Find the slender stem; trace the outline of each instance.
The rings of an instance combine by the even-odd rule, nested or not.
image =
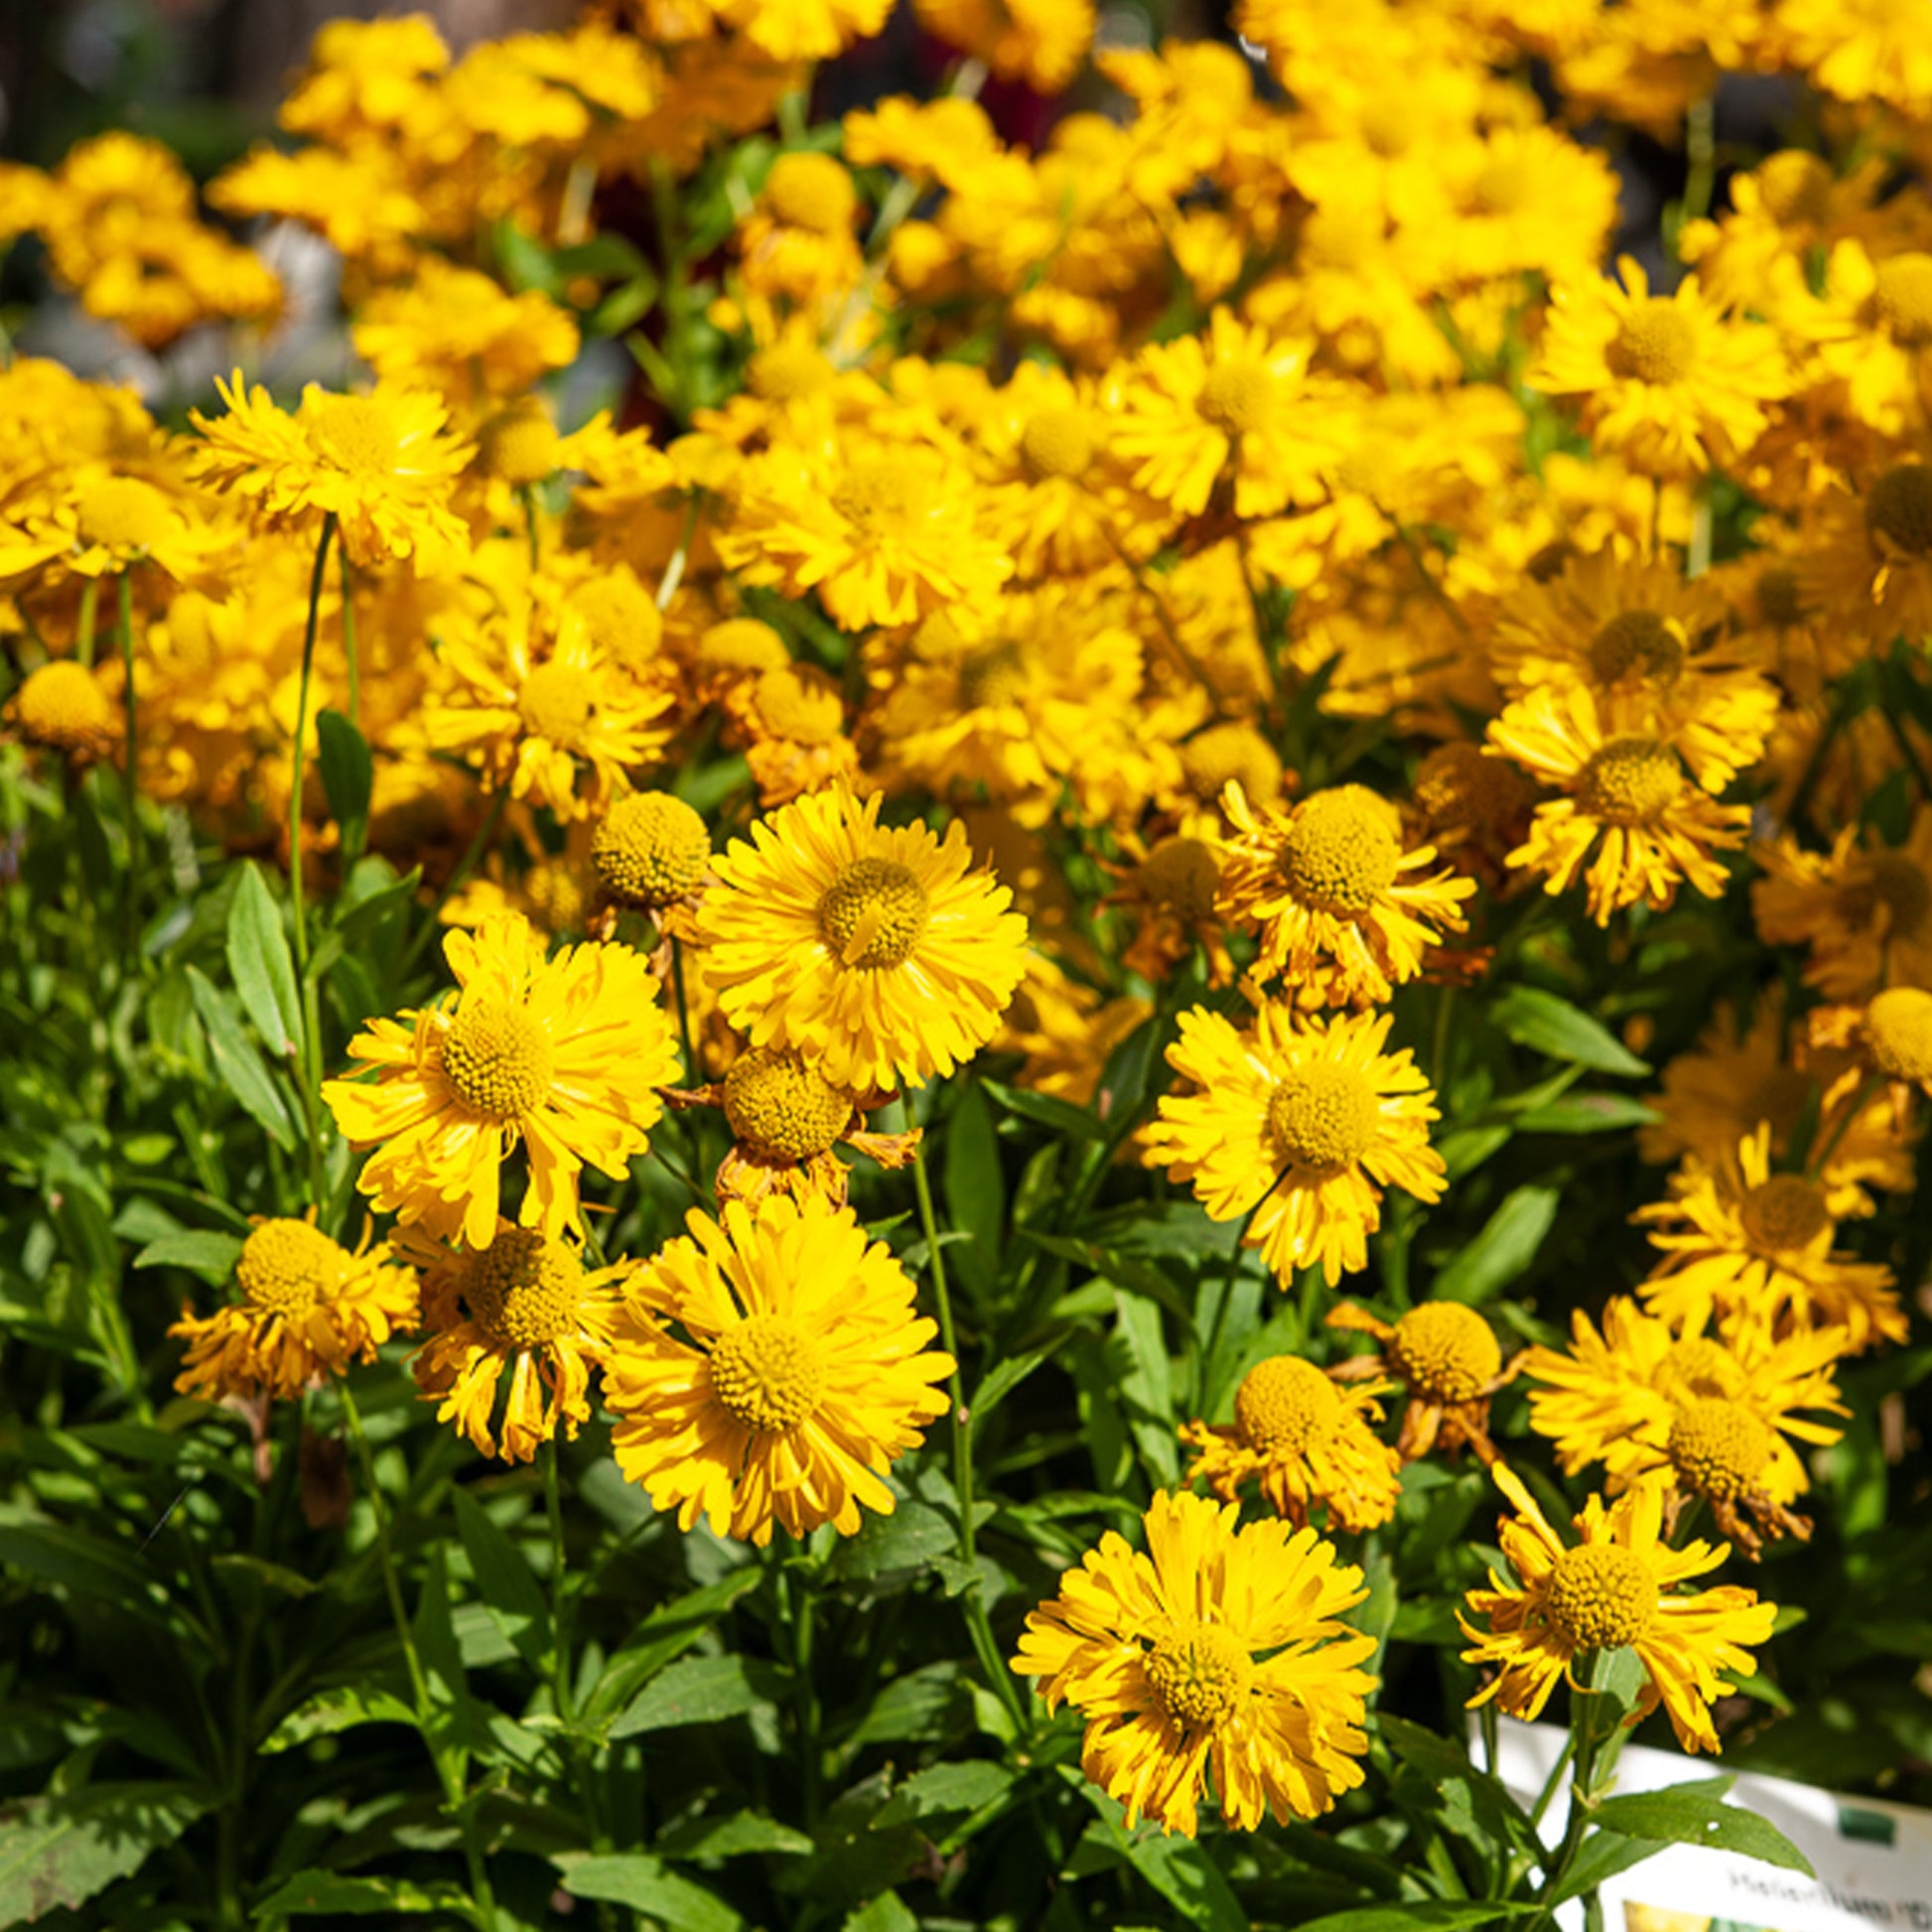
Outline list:
[[[933,1287],[942,1344],[954,1364],[948,1383],[952,1404],[954,1477],[959,1520],[959,1556],[971,1577],[960,1596],[976,1653],[994,1691],[1021,1732],[1030,1728],[1029,1716],[1000,1654],[984,1601],[977,1562],[974,1491],[970,1424],[942,1250],[922,1150],[915,1149],[912,1165],[916,1197],[927,1250],[927,1264]]]
[[[1571,1733],[1576,1767],[1565,1831],[1554,1858],[1546,1864],[1544,1881],[1538,1895],[1539,1903],[1552,1900],[1564,1883],[1589,1830],[1591,1802],[1596,1794],[1596,1762],[1602,1738],[1598,1735],[1600,1709],[1606,1698],[1599,1684],[1612,1653],[1597,1651],[1591,1658],[1588,1690],[1573,1690]],[[1552,1902],[1537,1924],[1554,1923],[1555,1906]]]
[[[1807,1164],[1807,1174],[1821,1177],[1829,1161],[1853,1123],[1886,1082],[1885,1075],[1871,1071],[1866,1077],[1835,1123],[1828,1137]]]
[[[95,660],[95,642],[96,613],[99,590],[99,578],[89,577],[82,588],[76,629],[75,645],[76,657],[83,666],[91,668]]]
[[[436,896],[425,922],[405,950],[399,970],[400,975],[406,976],[440,928],[440,912],[468,880],[498,827],[508,801],[508,788],[506,784],[496,790],[479,828],[458,864]]]
[[[361,725],[359,659],[353,598],[351,562],[345,546],[338,544],[341,582],[342,625],[346,674],[346,698],[349,719],[359,731]]]
[[[1575,1754],[1577,1739],[1574,1727],[1569,1735],[1531,1810],[1530,1819],[1533,1826],[1540,1826],[1562,1784],[1564,1776]]]
[[[524,514],[529,568],[533,574],[540,568],[541,548],[538,515],[534,485],[527,483],[518,485],[516,493],[520,499]]]
[[[1703,218],[1709,211],[1716,182],[1715,97],[1707,95],[1690,105],[1686,125],[1687,175],[1684,196],[1678,223],[1679,233],[1685,223]]]
[[[559,1720],[567,1726],[574,1721],[574,1681],[571,1670],[570,1607],[567,1585],[567,1555],[560,1489],[559,1449],[554,1437],[547,1443],[542,1456],[551,1548],[551,1561],[553,1696]]]
[[[302,845],[306,748],[313,663],[328,551],[337,529],[337,518],[333,510],[324,517],[312,575],[299,686],[297,723],[293,742],[289,820],[291,898],[295,962],[299,979],[306,970],[309,950],[304,892]]]
[[[689,1019],[681,941],[674,933],[671,939],[672,976],[684,1065],[687,1083],[694,1086],[701,1082]]]
[[[131,577],[123,570],[117,580],[119,645],[123,668],[123,715],[124,719],[123,787],[125,830],[127,845],[127,869],[124,884],[125,942],[130,964],[139,969],[139,910],[142,868],[138,772],[139,741],[138,701],[135,682]]]

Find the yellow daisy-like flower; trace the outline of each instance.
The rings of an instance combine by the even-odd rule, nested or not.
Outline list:
[[[228,384],[215,384],[230,413],[214,420],[189,412],[206,443],[192,459],[199,478],[244,496],[271,523],[303,522],[334,513],[345,551],[357,565],[407,558],[430,570],[467,551],[468,529],[449,506],[454,485],[473,452],[446,432],[447,408],[436,396],[379,385],[367,396],[331,394],[311,384],[293,416],[278,408],[264,387],[247,388],[238,369]]]
[[[1888,988],[1871,998],[1861,1025],[1862,1041],[1870,1067],[1890,1081],[1906,1087],[1915,1086],[1932,1096],[1932,991],[1910,986]]]
[[[1665,1257],[1638,1290],[1652,1313],[1688,1329],[1711,1318],[1744,1317],[1773,1323],[1782,1331],[1815,1327],[1844,1328],[1844,1352],[1859,1353],[1877,1339],[1904,1341],[1909,1324],[1894,1291],[1895,1275],[1883,1264],[1863,1263],[1836,1250],[1837,1223],[1824,1188],[1812,1178],[1770,1170],[1769,1126],[1761,1126],[1716,1163],[1689,1159],[1673,1181],[1673,1197],[1639,1208],[1631,1219],[1650,1228],[1650,1241]]]
[[[1253,1214],[1244,1237],[1285,1284],[1299,1267],[1319,1266],[1329,1286],[1367,1266],[1365,1236],[1379,1228],[1382,1185],[1398,1185],[1427,1203],[1439,1199],[1446,1185],[1444,1162],[1428,1143],[1427,1123],[1438,1118],[1434,1094],[1409,1051],[1383,1053],[1393,1017],[1368,1014],[1303,1018],[1280,1004],[1263,1004],[1246,1034],[1222,1016],[1197,1008],[1181,1015],[1168,1060],[1196,1090],[1163,1095],[1146,1136],[1148,1166],[1167,1166],[1172,1179],[1190,1181],[1210,1216],[1218,1221]]]
[[[93,471],[70,479],[61,496],[42,509],[31,510],[18,522],[0,521],[0,590],[39,581],[44,586],[68,577],[96,580],[150,566],[179,583],[205,582],[221,554],[231,548],[235,531],[198,519],[179,495],[143,478]]]
[[[1439,1445],[1448,1452],[1469,1445],[1486,1464],[1496,1455],[1488,1436],[1489,1398],[1518,1372],[1515,1360],[1505,1366],[1501,1348],[1487,1319],[1470,1306],[1442,1300],[1413,1307],[1390,1324],[1354,1303],[1342,1303],[1327,1314],[1326,1325],[1368,1333],[1381,1343],[1380,1354],[1354,1357],[1331,1371],[1344,1380],[1394,1376],[1406,1389],[1408,1398],[1395,1451],[1401,1462],[1417,1460]]]
[[[174,1386],[183,1394],[207,1399],[294,1399],[329,1374],[341,1374],[352,1360],[371,1360],[380,1344],[417,1326],[417,1283],[407,1269],[396,1267],[388,1244],[369,1245],[367,1230],[357,1251],[348,1251],[316,1228],[312,1219],[257,1219],[235,1265],[239,1302],[200,1318],[187,1306],[168,1333],[187,1342],[185,1365]]]
[[[1197,1420],[1181,1426],[1180,1439],[1196,1451],[1187,1480],[1205,1481],[1223,1501],[1235,1502],[1244,1483],[1253,1478],[1275,1512],[1300,1527],[1307,1526],[1313,1506],[1326,1505],[1329,1527],[1359,1532],[1392,1520],[1400,1495],[1400,1456],[1373,1433],[1383,1414],[1375,1398],[1395,1385],[1382,1381],[1344,1389],[1312,1363],[1293,1355],[1265,1358],[1247,1373],[1235,1394],[1233,1427],[1214,1427]]]
[[[689,1238],[674,1239],[631,1276],[605,1378],[605,1400],[618,1420],[612,1444],[621,1470],[689,1530],[702,1514],[714,1532],[767,1545],[775,1521],[797,1538],[829,1521],[848,1536],[861,1528],[861,1507],[891,1514],[896,1498],[883,1479],[894,1458],[914,1446],[949,1401],[937,1384],[956,1368],[952,1356],[928,1346],[937,1327],[913,1312],[914,1285],[887,1246],[870,1242],[852,1213],[812,1195],[801,1202],[782,1192],[758,1203],[727,1202],[720,1223],[695,1210],[687,1216]]]
[[[1667,908],[1685,880],[1706,897],[1721,897],[1725,875],[1711,853],[1743,845],[1749,821],[1748,807],[1720,805],[1694,784],[1674,744],[1650,731],[1616,732],[1587,687],[1541,687],[1487,728],[1491,744],[1565,796],[1538,805],[1526,841],[1508,855],[1507,864],[1546,875],[1545,890],[1554,897],[1586,877],[1589,916],[1605,926],[1615,911],[1639,902]]]
[[[1114,453],[1131,468],[1134,485],[1185,515],[1205,511],[1219,482],[1229,483],[1234,513],[1243,517],[1273,515],[1292,502],[1315,502],[1325,493],[1324,475],[1343,449],[1336,410],[1323,394],[1306,383],[1308,344],[1271,338],[1266,330],[1244,325],[1225,309],[1216,309],[1204,337],[1188,335],[1145,348],[1128,378],[1110,441]]]
[[[1428,845],[1405,851],[1400,816],[1392,804],[1364,786],[1348,783],[1317,792],[1285,810],[1251,804],[1237,780],[1228,781],[1221,800],[1234,835],[1219,845],[1223,866],[1217,904],[1225,917],[1258,929],[1261,949],[1251,971],[1259,982],[1286,978],[1303,1004],[1365,1005],[1387,1001],[1394,986],[1416,978],[1443,931],[1465,930],[1458,903],[1475,893],[1475,883],[1445,870],[1428,879],[1404,879],[1429,867],[1437,853]]]
[[[1786,394],[1791,383],[1777,336],[1761,325],[1730,321],[1699,292],[1696,276],[1687,277],[1672,296],[1652,296],[1643,269],[1628,256],[1619,259],[1622,287],[1607,277],[1555,290],[1548,333],[1529,381],[1552,394],[1585,397],[1584,421],[1600,448],[1622,453],[1634,467],[1658,477],[1684,477],[1729,462],[1750,447],[1767,423],[1763,404]]]
[[[972,865],[971,840],[955,820],[942,843],[924,826],[881,827],[877,793],[863,802],[839,787],[797,799],[763,820],[713,863],[720,884],[708,892],[695,923],[704,952],[703,970],[728,1019],[758,1046],[794,1046],[812,1058],[829,1081],[856,1089],[922,1085],[928,1073],[948,1074],[989,1039],[1025,971],[1026,920],[1008,908],[1012,895]]]
[[[117,734],[113,705],[94,671],[72,659],[53,659],[28,674],[7,702],[12,721],[26,741],[56,750],[80,762],[98,760],[112,750]]]
[[[460,1251],[430,1240],[417,1228],[404,1229],[398,1246],[423,1273],[426,1309],[435,1330],[411,1362],[424,1398],[439,1402],[438,1420],[455,1426],[483,1453],[513,1461],[531,1461],[540,1444],[554,1439],[560,1426],[573,1441],[590,1415],[589,1370],[605,1362],[628,1264],[586,1271],[579,1243],[498,1219],[487,1245]]]
[[[520,914],[495,912],[471,933],[453,929],[444,939],[446,957],[461,990],[454,1003],[374,1021],[348,1043],[351,1059],[378,1074],[373,1082],[344,1077],[324,1082],[323,1096],[351,1147],[380,1149],[364,1165],[357,1186],[379,1207],[444,1239],[460,1235],[473,1248],[486,1247],[497,1224],[503,1163],[520,1144],[528,1154],[529,1177],[517,1218],[554,1238],[581,1224],[578,1175],[586,1163],[617,1179],[647,1146],[647,1132],[662,1110],[655,1089],[678,1075],[673,1030],[658,1004],[658,987],[639,954],[615,943],[572,946],[546,961],[544,943]]]
[[[1839,1441],[1842,1431],[1796,1413],[1813,1408],[1844,1415],[1832,1369],[1847,1340],[1843,1331],[1829,1328],[1777,1338],[1763,1321],[1738,1318],[1718,1334],[1705,1334],[1702,1321],[1680,1335],[1673,1324],[1646,1313],[1630,1298],[1616,1297],[1605,1307],[1600,1334],[1582,1311],[1572,1312],[1573,1341],[1568,1353],[1537,1345],[1523,1357],[1523,1372],[1539,1386],[1530,1397],[1532,1428],[1555,1443],[1559,1463],[1569,1475],[1600,1461],[1610,1495],[1637,1481],[1655,1481],[1666,1491],[1671,1522],[1684,1502],[1700,1496],[1711,1502],[1721,1531],[1753,1557],[1761,1539],[1737,1514],[1745,1508],[1769,1535],[1809,1536],[1810,1524],[1788,1508],[1810,1485],[1793,1441],[1818,1447]]]
[[[1060,1581],[1059,1593],[1031,1612],[1012,1668],[1039,1679],[1049,1711],[1069,1702],[1087,1721],[1081,1764],[1087,1776],[1125,1806],[1130,1830],[1145,1816],[1173,1834],[1195,1835],[1200,1799],[1210,1779],[1224,1822],[1240,1830],[1320,1815],[1363,1780],[1365,1699],[1377,1681],[1360,1668],[1377,1646],[1340,1619],[1366,1597],[1359,1569],[1337,1563],[1335,1549],[1311,1530],[1268,1521],[1240,1527],[1238,1506],[1163,1490],[1145,1514],[1146,1554],[1113,1531]]]
[[[1486,1632],[1457,1617],[1474,1647],[1461,1654],[1468,1663],[1500,1665],[1499,1674],[1470,1700],[1471,1707],[1495,1700],[1505,1713],[1531,1722],[1540,1716],[1560,1678],[1577,1685],[1578,1657],[1627,1647],[1635,1651],[1648,1675],[1629,1723],[1635,1723],[1662,1704],[1683,1749],[1720,1751],[1708,1707],[1734,1688],[1722,1673],[1755,1674],[1747,1647],[1769,1639],[1777,1606],[1734,1585],[1680,1594],[1675,1587],[1718,1568],[1729,1547],[1697,1541],[1675,1551],[1661,1540],[1662,1497],[1654,1486],[1634,1487],[1608,1509],[1593,1495],[1574,1523],[1582,1541],[1572,1546],[1559,1537],[1515,1472],[1498,1462],[1491,1471],[1518,1514],[1502,1522],[1498,1539],[1517,1580],[1510,1584],[1491,1571],[1492,1588],[1467,1591],[1469,1611],[1489,1622]]]
[[[1831,486],[1820,492],[1797,570],[1797,582],[1804,602],[1833,626],[1848,629],[1882,651],[1900,634],[1917,640],[1932,632],[1932,465],[1916,454],[1861,478],[1859,490]]]

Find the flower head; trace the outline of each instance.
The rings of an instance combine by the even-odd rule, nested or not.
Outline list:
[[[1367,1332],[1382,1343],[1380,1354],[1353,1358],[1335,1371],[1346,1378],[1393,1376],[1406,1388],[1408,1397],[1396,1451],[1403,1462],[1419,1458],[1439,1445],[1449,1451],[1469,1444],[1486,1463],[1495,1454],[1487,1435],[1490,1396],[1515,1374],[1515,1363],[1505,1367],[1501,1349],[1486,1317],[1460,1302],[1437,1301],[1416,1305],[1390,1324],[1353,1303],[1342,1303],[1327,1315],[1328,1326]]]

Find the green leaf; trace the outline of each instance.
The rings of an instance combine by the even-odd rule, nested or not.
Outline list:
[[[1613,1832],[1601,1832],[1587,1837],[1561,1884],[1551,1892],[1549,1902],[1554,1905],[1588,1893],[1617,1873],[1641,1863],[1666,1848],[1658,1841],[1624,1836]]]
[[[244,1242],[232,1234],[201,1230],[182,1230],[153,1240],[135,1256],[132,1265],[137,1270],[171,1265],[193,1272],[215,1286],[224,1283],[232,1273]]]
[[[641,1732],[686,1725],[716,1723],[740,1716],[771,1698],[774,1674],[771,1667],[737,1655],[685,1658],[663,1670],[611,1725],[608,1734],[614,1740]]]
[[[1305,1922],[1299,1932],[1475,1932],[1506,1920],[1541,1914],[1542,1905],[1500,1901],[1460,1902],[1418,1900],[1393,1904],[1347,1910]]]
[[[976,1812],[1002,1797],[1015,1782],[1016,1773],[1005,1765],[984,1759],[938,1764],[913,1775],[896,1789],[887,1804],[870,1820],[870,1830],[886,1830],[937,1816]]]
[[[1524,1185],[1508,1194],[1472,1239],[1436,1277],[1434,1292],[1437,1298],[1472,1304],[1483,1302],[1520,1277],[1530,1265],[1556,1217],[1562,1195],[1555,1187]]]
[[[894,1891],[885,1891],[850,1913],[842,1923],[841,1932],[917,1932],[919,1920]]]
[[[921,1569],[939,1554],[956,1549],[960,1537],[954,1522],[926,1503],[901,1500],[890,1514],[868,1513],[858,1535],[842,1540],[830,1563],[833,1576],[844,1581],[870,1581],[895,1572]]]
[[[944,1134],[944,1193],[952,1225],[970,1238],[956,1258],[964,1271],[984,1288],[998,1278],[1005,1221],[1005,1189],[999,1150],[986,1097],[975,1083],[967,1081],[956,1095]]]
[[[1139,1873],[1179,1911],[1185,1924],[1202,1932],[1249,1932],[1251,1920],[1204,1847],[1197,1841],[1164,1835],[1128,1838],[1123,1832],[1125,1857]]]
[[[603,1856],[565,1855],[554,1858],[563,1888],[575,1897],[626,1905],[682,1932],[734,1932],[745,1923],[740,1915],[708,1889],[670,1870],[661,1861],[645,1854]]]
[[[457,1523],[482,1598],[507,1638],[528,1664],[541,1669],[551,1652],[551,1616],[544,1592],[523,1553],[470,1493],[460,1487],[453,1491]]]
[[[256,1922],[279,1916],[339,1914],[345,1916],[368,1916],[390,1913],[406,1914],[447,1913],[468,1919],[467,1896],[456,1886],[444,1883],[421,1884],[400,1878],[348,1875],[321,1869],[306,1869],[295,1874],[253,1908]]]
[[[228,906],[226,952],[230,973],[244,1009],[271,1056],[287,1059],[295,1056],[302,1034],[302,1014],[291,952],[280,911],[252,861],[240,866],[238,885]]]
[[[1119,1380],[1119,1395],[1141,1457],[1157,1481],[1172,1485],[1178,1476],[1178,1450],[1173,1414],[1173,1365],[1163,1329],[1160,1309],[1141,1297],[1118,1290],[1116,1300],[1118,1319],[1117,1337],[1125,1348],[1131,1370]]]
[[[1589,1815],[1596,1828],[1629,1837],[1671,1843],[1700,1845],[1744,1856],[1815,1877],[1809,1860],[1769,1821],[1741,1807],[1725,1804],[1721,1792],[1728,1787],[1728,1779],[1715,1779],[1690,1787],[1612,1797],[1593,1807]]]
[[[319,763],[332,814],[341,829],[345,861],[352,865],[365,837],[372,795],[373,765],[368,746],[350,719],[332,709],[322,709],[317,718]]]
[[[976,1428],[990,1415],[1000,1402],[1056,1352],[1068,1330],[1060,1329],[1046,1343],[1023,1354],[997,1361],[971,1395],[968,1408],[971,1422]]]
[[[1518,985],[1507,990],[1489,1007],[1488,1020],[1513,1042],[1555,1058],[1569,1060],[1605,1073],[1629,1077],[1648,1075],[1651,1065],[1627,1049],[1605,1027],[1571,1003],[1542,989]]]
[[[1526,1110],[1515,1117],[1515,1127],[1524,1132],[1574,1135],[1628,1130],[1657,1120],[1656,1110],[1629,1096],[1604,1092],[1585,1091],[1568,1094],[1544,1106]]]
[[[1047,1127],[1064,1136],[1082,1140],[1105,1140],[1107,1129],[1093,1112],[1052,1096],[1012,1087],[983,1079],[980,1084],[988,1096],[1004,1111]]]
[[[156,1782],[101,1784],[69,1794],[40,1795],[0,1806],[0,1926],[30,1922],[61,1907],[75,1908],[110,1884],[138,1870],[153,1852],[176,1841],[207,1808],[204,1801],[179,1784]]]
[[[370,1724],[391,1723],[417,1726],[415,1710],[390,1691],[376,1686],[344,1685],[317,1693],[284,1718],[257,1749],[267,1755],[294,1748],[313,1739]]]
[[[743,1811],[723,1819],[697,1819],[658,1835],[655,1842],[664,1857],[699,1860],[751,1855],[810,1856],[817,1847],[807,1834],[749,1811]]]
[[[611,1660],[585,1708],[586,1721],[595,1725],[623,1708],[649,1680],[664,1669],[718,1622],[736,1602],[759,1587],[763,1574],[757,1564],[751,1565],[659,1607]]]
[[[167,1613],[152,1600],[152,1575],[119,1547],[69,1526],[40,1517],[18,1505],[0,1503],[0,1566],[163,1623]]]
[[[189,965],[187,974],[195,1006],[206,1032],[217,1076],[233,1097],[285,1152],[293,1149],[296,1140],[292,1119],[256,1048],[247,1037],[226,998],[197,967]]]

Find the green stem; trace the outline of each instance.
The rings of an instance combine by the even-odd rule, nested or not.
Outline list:
[[[672,975],[686,1082],[694,1086],[699,1084],[700,1076],[690,1024],[681,941],[674,933],[671,939]]]
[[[1807,1163],[1807,1173],[1815,1178],[1821,1176],[1829,1161],[1853,1123],[1868,1104],[1871,1099],[1887,1082],[1883,1073],[1872,1072],[1867,1074],[1850,1103],[1841,1114],[1824,1144]]]
[[[337,531],[337,517],[333,511],[326,514],[319,539],[312,576],[299,686],[297,721],[292,749],[292,768],[289,813],[291,899],[295,961],[299,979],[306,970],[309,951],[304,893],[302,846],[306,746],[313,665],[321,600],[329,546]]]
[[[353,600],[351,562],[345,545],[339,544],[343,637],[346,674],[346,699],[350,721],[361,730],[359,658]]]
[[[506,784],[494,793],[477,832],[456,867],[437,894],[425,922],[405,950],[399,969],[399,977],[406,977],[440,927],[440,912],[468,880],[497,829],[508,801],[508,788]]]
[[[123,797],[127,848],[124,908],[125,944],[130,965],[139,970],[139,911],[142,863],[138,780],[139,727],[134,658],[131,576],[124,570],[117,579],[118,630],[124,682],[123,699],[124,733],[123,761]]]
[[[529,567],[533,575],[539,570],[541,550],[538,517],[534,485],[527,483],[518,484],[516,492],[520,499],[524,513]]]
[[[1536,1923],[1536,1932],[1545,1924],[1555,1924],[1555,1900],[1585,1843],[1597,1790],[1597,1758],[1603,1739],[1598,1733],[1601,1706],[1609,1701],[1599,1686],[1611,1654],[1600,1651],[1592,1653],[1587,1690],[1573,1690],[1570,1751],[1574,1751],[1575,1773],[1571,1787],[1571,1800],[1564,1835],[1552,1860],[1547,1864],[1537,1901],[1547,1907]],[[1546,1804],[1558,1780],[1555,1772],[1539,1806]]]
[[[984,1600],[977,1563],[974,1490],[970,1422],[938,1227],[922,1149],[915,1149],[912,1165],[914,1183],[943,1347],[955,1363],[947,1385],[951,1396],[954,1477],[959,1523],[959,1557],[971,1577],[960,1595],[974,1649],[994,1691],[1022,1733],[1030,1727],[1028,1714],[1001,1656]]]
[[[1683,202],[1678,220],[1678,233],[1685,223],[1703,218],[1709,212],[1716,181],[1715,100],[1708,95],[1690,105],[1686,126],[1687,174]]]
[[[99,580],[91,577],[83,584],[77,621],[75,642],[76,657],[83,666],[91,668],[95,660],[95,634]]]

